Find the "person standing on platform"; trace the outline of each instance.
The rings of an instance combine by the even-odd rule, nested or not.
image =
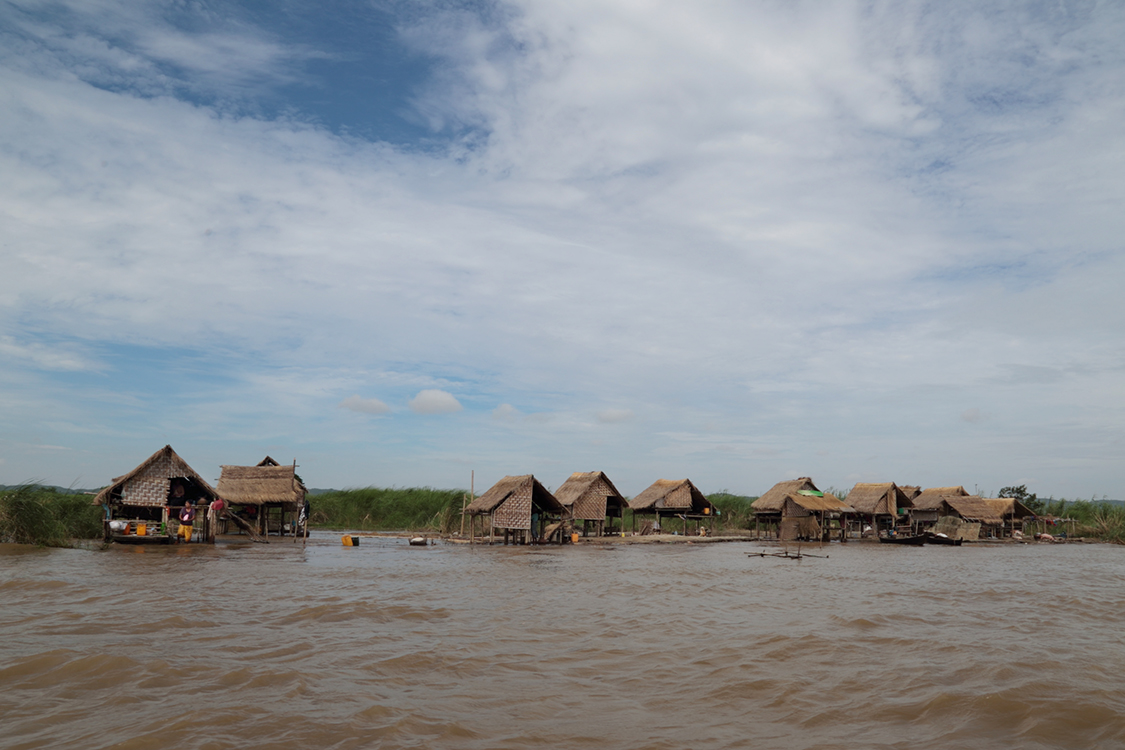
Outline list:
[[[184,505],[179,515],[180,526],[179,527],[179,534],[184,542],[190,542],[192,533],[193,525],[196,516],[196,512],[190,500],[186,500]]]

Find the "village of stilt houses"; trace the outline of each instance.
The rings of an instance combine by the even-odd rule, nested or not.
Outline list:
[[[934,544],[960,546],[964,542],[1024,539],[1025,523],[1037,521],[1034,513],[1016,498],[987,498],[971,495],[961,486],[927,488],[889,483],[858,483],[841,498],[820,490],[809,476],[780,482],[751,503],[751,515],[736,529],[722,524],[721,511],[688,479],[658,480],[633,498],[624,498],[604,471],[575,472],[552,493],[533,475],[506,476],[478,497],[468,492],[461,509],[460,525],[440,533],[409,537],[412,544],[450,543],[524,545],[633,541],[750,541],[819,543],[862,541],[910,545]],[[214,543],[222,538],[267,542],[272,537],[308,540],[310,505],[307,489],[296,471],[297,463],[283,464],[268,456],[253,466],[223,465],[216,487],[210,484],[167,445],[128,473],[116,478],[96,495],[94,503],[103,509],[105,541],[123,544],[171,544]],[[363,533],[348,533],[341,537],[345,546],[359,546]],[[1036,538],[1054,539],[1045,532]]]

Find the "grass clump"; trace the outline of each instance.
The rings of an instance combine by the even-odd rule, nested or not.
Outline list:
[[[0,541],[58,547],[71,546],[76,539],[95,539],[103,536],[102,510],[92,505],[90,496],[66,492],[33,484],[28,484],[0,491]]]
[[[719,512],[716,527],[720,530],[739,530],[751,528],[753,524],[753,513],[750,505],[759,498],[755,496],[744,496],[731,493],[725,489],[707,496],[708,500],[712,503]]]
[[[462,502],[468,493],[463,490],[443,490],[431,488],[369,488],[331,491],[310,497],[312,508],[310,525],[321,528],[381,531],[426,530],[447,533],[459,525]]]

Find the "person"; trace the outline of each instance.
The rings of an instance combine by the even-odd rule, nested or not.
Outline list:
[[[196,515],[195,511],[190,500],[185,500],[185,503],[179,514],[179,519],[180,523],[179,530],[179,534],[183,539],[184,542],[190,542],[192,533],[193,525]]]

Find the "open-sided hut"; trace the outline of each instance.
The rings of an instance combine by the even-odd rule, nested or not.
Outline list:
[[[931,527],[941,517],[950,513],[948,504],[944,501],[949,497],[965,497],[970,494],[961,486],[929,488],[922,491],[912,499],[911,521],[916,531]]]
[[[990,535],[996,535],[1002,532],[1004,520],[999,510],[990,505],[988,501],[977,496],[945,496],[944,500],[949,509],[949,514],[960,518],[964,521],[978,523],[982,530],[987,530]]]
[[[804,490],[797,493],[786,495],[782,505],[782,514],[778,534],[779,539],[785,541],[810,540],[829,541],[831,534],[830,519],[834,518],[839,519],[841,540],[846,541],[847,517],[856,512],[850,505],[841,501],[834,495],[817,491]]]
[[[803,477],[793,480],[780,482],[775,485],[751,504],[751,509],[755,516],[755,525],[756,535],[760,536],[762,527],[771,528],[778,532],[787,496],[798,494],[803,491],[819,493],[818,489],[809,477]]]
[[[230,512],[239,516],[260,534],[284,533],[287,523],[293,534],[297,533],[297,518],[307,494],[307,489],[295,471],[296,465],[282,465],[268,456],[255,466],[222,466],[217,492],[230,506]]]
[[[197,541],[213,541],[209,516],[209,505],[217,496],[216,491],[175,452],[170,445],[166,445],[127,474],[113,479],[111,484],[100,491],[93,502],[104,507],[105,538],[109,541],[128,543],[170,543],[175,540],[179,524],[178,515],[187,500],[197,508],[197,527],[202,519],[203,533],[192,536]]]
[[[575,521],[583,520],[583,535],[587,535],[590,525],[594,527],[596,535],[600,536],[604,533],[606,518],[619,520],[619,530],[623,528],[625,500],[613,484],[602,471],[594,472],[575,472],[553,493],[562,505],[568,509],[571,518]]]
[[[628,502],[629,507],[633,512],[633,530],[636,531],[636,520],[638,515],[653,515],[658,525],[661,518],[681,517],[683,521],[683,532],[687,535],[689,521],[696,521],[697,533],[703,520],[710,520],[713,527],[714,506],[689,479],[677,480],[668,480],[660,479]]]
[[[870,524],[877,533],[880,528],[895,528],[901,516],[905,519],[905,511],[914,505],[893,481],[885,483],[857,483],[847,495],[847,502],[855,511],[862,520]]]
[[[1034,518],[1036,514],[1016,498],[986,498],[985,502],[991,507],[998,512],[1002,519],[1000,530],[1000,536],[1010,536],[1012,531],[1017,530],[1017,524],[1022,532],[1024,519],[1029,518]]]
[[[489,542],[494,542],[496,529],[502,530],[505,544],[511,539],[517,543],[547,543],[557,535],[558,541],[562,542],[562,518],[566,511],[558,499],[530,474],[518,476],[506,476],[466,507],[465,512],[470,518],[470,539],[475,541],[477,518],[482,520],[482,535],[487,528]]]

